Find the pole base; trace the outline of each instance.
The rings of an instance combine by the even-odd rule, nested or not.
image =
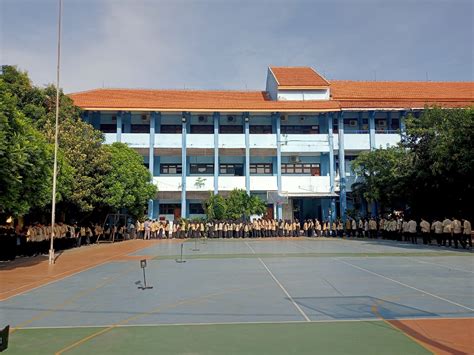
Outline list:
[[[55,262],[55,254],[54,249],[49,249],[49,264],[54,264]]]

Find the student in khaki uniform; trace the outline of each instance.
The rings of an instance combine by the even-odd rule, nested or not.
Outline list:
[[[463,219],[463,234],[462,239],[465,245],[469,242],[469,246],[472,250],[472,233],[471,224],[469,220]]]
[[[443,244],[441,245],[446,246],[446,245],[447,240],[449,243],[449,247],[451,247],[452,241],[451,243],[452,235],[451,226],[452,222],[450,219],[446,218],[445,218],[442,223],[443,229]]]
[[[422,235],[423,244],[431,244],[430,231],[430,223],[426,221],[426,220],[422,218],[420,223],[420,227]]]
[[[317,219],[315,219],[314,228],[316,233],[316,237],[321,237],[322,231],[322,227],[320,221]]]
[[[343,229],[344,229],[342,221],[339,219],[338,219],[336,224],[337,234],[338,237],[341,238],[343,237]]]
[[[408,223],[408,231],[410,235],[411,243],[413,244],[417,244],[417,223],[412,218]]]
[[[431,228],[431,229],[434,233],[434,234],[438,247],[442,246],[443,232],[443,228],[442,223],[438,220],[437,219],[432,223]]]
[[[461,240],[462,230],[462,225],[460,221],[456,218],[453,218],[452,221],[451,229],[452,233],[452,240],[453,238],[455,248],[458,249],[458,245]]]
[[[351,224],[351,234],[353,238],[357,237],[357,224],[355,220],[356,219],[352,219]]]
[[[370,218],[369,223],[369,238],[373,239],[377,238],[377,223],[375,219],[374,218]]]

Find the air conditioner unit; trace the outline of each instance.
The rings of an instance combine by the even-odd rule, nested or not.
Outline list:
[[[199,122],[207,122],[208,120],[209,119],[205,116],[199,116],[198,119]]]
[[[227,116],[227,121],[230,122],[234,122],[235,119],[234,116]]]
[[[142,121],[148,121],[149,119],[149,115],[147,114],[142,114],[141,117]]]
[[[300,163],[301,161],[299,156],[290,156],[290,162],[293,163]]]
[[[380,127],[386,127],[386,121],[382,121],[384,120],[380,121],[377,121],[377,126]]]
[[[349,123],[350,127],[357,127],[358,123],[358,121],[356,120],[350,120]]]
[[[282,115],[281,117],[281,121],[288,121],[288,116],[286,115]]]

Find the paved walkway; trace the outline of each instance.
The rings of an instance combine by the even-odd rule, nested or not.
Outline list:
[[[42,256],[18,259],[12,262],[6,263],[0,266],[0,301],[4,300],[33,289],[64,278],[85,270],[110,261],[120,259],[127,258],[127,254],[132,253],[144,248],[160,243],[160,240],[131,240],[110,244],[109,243],[97,244],[66,250],[58,254],[54,265],[49,265],[47,256]]]

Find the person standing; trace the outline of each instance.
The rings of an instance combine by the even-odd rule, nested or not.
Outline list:
[[[355,220],[356,219],[352,219],[351,224],[351,233],[353,238],[357,237],[357,224]]]
[[[463,219],[463,240],[465,244],[469,243],[469,248],[473,249],[472,248],[472,233],[471,224],[469,220]]]
[[[435,219],[431,226],[431,229],[434,233],[435,237],[438,247],[442,246],[443,234],[443,228],[442,224],[439,220]]]
[[[377,230],[377,223],[373,217],[369,219],[369,238],[374,239],[376,238]]]
[[[413,244],[417,244],[417,223],[412,218],[408,223],[408,231],[410,235],[411,243]]]
[[[445,218],[442,223],[443,229],[443,236],[442,245],[445,246],[446,246],[446,242],[449,242],[449,247],[451,247],[451,241],[452,237],[451,232],[451,226],[452,222],[450,219],[446,218]]]
[[[151,231],[151,223],[149,219],[146,219],[144,223],[144,240],[148,240],[150,239]]]
[[[455,248],[458,249],[458,245],[461,240],[462,231],[462,227],[461,223],[457,218],[453,218],[452,223],[452,229],[451,227],[452,235],[452,240],[453,238]]]
[[[431,243],[430,232],[430,224],[423,218],[422,217],[420,224],[421,231],[422,235],[423,244],[425,244],[426,245]]]

